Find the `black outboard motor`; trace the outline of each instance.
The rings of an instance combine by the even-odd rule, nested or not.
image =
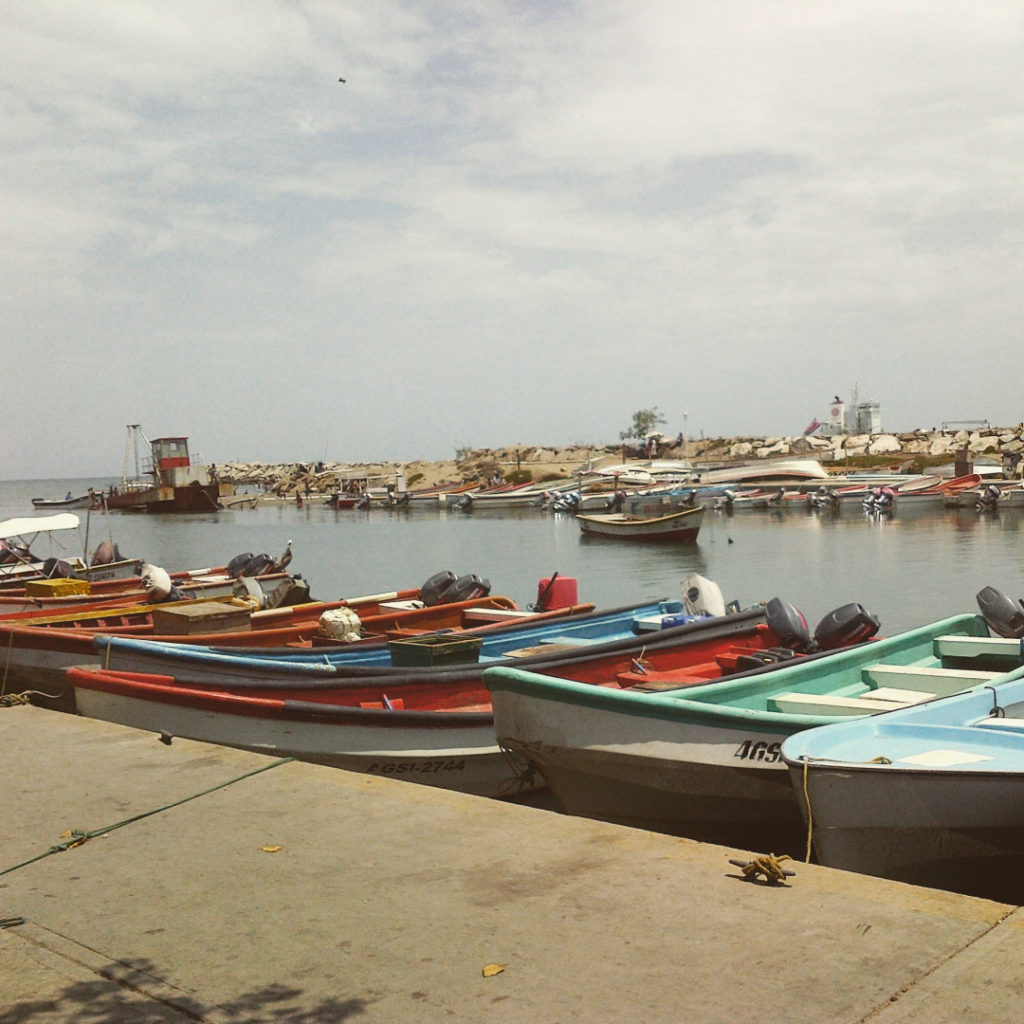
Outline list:
[[[444,570],[433,575],[420,587],[419,598],[426,607],[431,607],[440,603],[443,594],[457,579],[456,575],[449,570]]]
[[[258,576],[268,571],[274,563],[274,559],[268,553],[261,553],[253,556],[244,567],[240,575],[252,577]]]
[[[976,600],[982,615],[988,625],[999,637],[1020,639],[1024,636],[1024,602],[1016,602],[989,585],[976,594]]]
[[[47,579],[68,578],[73,577],[73,571],[71,565],[67,562],[61,559],[53,557],[49,557],[44,561],[42,569],[43,576]]]
[[[234,556],[227,564],[226,568],[228,575],[234,578],[238,578],[244,575],[244,570],[254,556],[251,552],[246,552]]]
[[[765,617],[767,625],[782,647],[806,653],[814,649],[806,620],[801,612],[788,602],[775,596],[765,605]]]
[[[489,581],[481,579],[478,575],[469,574],[458,578],[445,589],[441,599],[443,603],[467,601],[488,595],[491,589],[491,585]]]
[[[979,511],[996,511],[1001,494],[1001,490],[996,484],[990,484],[986,486],[978,497],[976,503],[976,509]]]
[[[858,603],[851,603],[839,607],[830,612],[820,621],[815,630],[814,637],[817,648],[823,651],[832,650],[864,642],[876,634],[880,627],[880,620]]]

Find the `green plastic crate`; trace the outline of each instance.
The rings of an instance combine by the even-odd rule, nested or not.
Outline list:
[[[425,667],[439,665],[471,664],[478,662],[482,641],[479,637],[467,638],[441,634],[430,634],[422,636],[389,641],[388,646],[393,666],[404,667]]]

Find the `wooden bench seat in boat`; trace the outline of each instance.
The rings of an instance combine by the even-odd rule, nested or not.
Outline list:
[[[575,650],[578,645],[566,643],[565,644],[543,643],[535,646],[527,647],[505,652],[501,657],[512,658],[520,658],[543,654],[548,655],[564,651]]]
[[[988,656],[997,656],[1020,660],[1021,650],[1021,640],[1001,637],[985,637],[954,635],[936,637],[933,643],[933,655],[938,658],[954,657],[959,658],[970,658]]]
[[[828,694],[818,694],[795,691],[778,694],[768,699],[767,704],[768,710],[793,714],[817,714],[830,716],[875,714],[884,711],[905,707],[914,702],[905,700],[870,699],[863,697],[845,697]]]
[[[879,664],[864,668],[861,674],[864,682],[878,688],[908,689],[914,684],[927,686],[931,696],[944,696],[960,692],[977,684],[987,682],[1000,673],[960,669],[952,669],[936,667]]]
[[[1019,718],[1001,717],[996,717],[992,717],[975,723],[977,727],[989,729],[1004,730],[1014,732],[1024,732],[1024,719]]]

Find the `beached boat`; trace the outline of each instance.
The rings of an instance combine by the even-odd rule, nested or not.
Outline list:
[[[505,796],[534,789],[543,783],[500,750],[495,740],[489,694],[481,679],[481,667],[475,664],[432,671],[418,667],[384,678],[338,679],[325,670],[240,679],[221,678],[204,687],[191,686],[178,676],[115,672],[104,669],[73,667],[68,673],[81,712],[85,715],[159,733],[166,737],[179,736],[286,756],[490,796]],[[695,665],[760,650],[777,641],[759,609],[722,618],[707,617],[682,628],[670,630],[644,650],[644,661],[665,667],[670,645],[675,664],[687,661]],[[534,665],[555,664],[582,680],[603,678],[636,667],[636,646],[604,644],[571,651],[562,644],[520,653]]]
[[[935,638],[935,651],[944,661],[962,666],[964,692],[922,705],[913,705],[867,720],[842,722],[794,735],[784,742],[782,752],[818,861],[827,866],[1019,904],[1024,903],[1024,668],[1020,661],[1020,639],[955,635]]]
[[[314,667],[358,651],[381,650],[383,659],[391,660],[387,644],[441,631],[443,636],[496,634],[503,630],[557,620],[593,611],[593,604],[577,604],[522,611],[513,599],[498,595],[476,595],[463,601],[422,606],[421,589],[408,590],[331,602],[306,602],[256,610],[242,598],[112,606],[89,606],[57,616],[24,614],[0,620],[0,639],[5,677],[18,685],[29,685],[50,695],[50,705],[66,709],[68,702],[63,673],[68,666],[96,658],[94,638],[102,635],[105,665],[116,660],[110,652],[119,639],[146,638],[155,650],[187,646],[204,650],[213,643],[219,650],[259,655],[276,651],[283,660],[306,653]]]
[[[662,515],[636,515],[624,512],[613,512],[597,514],[581,514],[576,516],[583,534],[617,539],[691,542],[697,539],[706,506],[699,505]]]
[[[483,679],[491,690],[498,742],[542,774],[564,811],[719,843],[780,852],[802,848],[804,829],[780,749],[789,735],[851,715],[867,715],[955,692],[977,680],[969,671],[953,664],[933,647],[938,636],[988,636],[983,617],[963,614],[891,638],[748,673],[740,678],[664,692],[645,692],[593,686],[507,666],[487,670]]]

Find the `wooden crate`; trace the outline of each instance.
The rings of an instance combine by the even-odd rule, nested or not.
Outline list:
[[[209,601],[196,604],[172,605],[154,607],[152,614],[155,635],[186,635],[243,631],[250,630],[251,608],[221,602]]]
[[[28,580],[25,585],[26,596],[30,598],[86,595],[90,594],[90,583],[86,580],[71,578],[56,578],[52,579]]]

